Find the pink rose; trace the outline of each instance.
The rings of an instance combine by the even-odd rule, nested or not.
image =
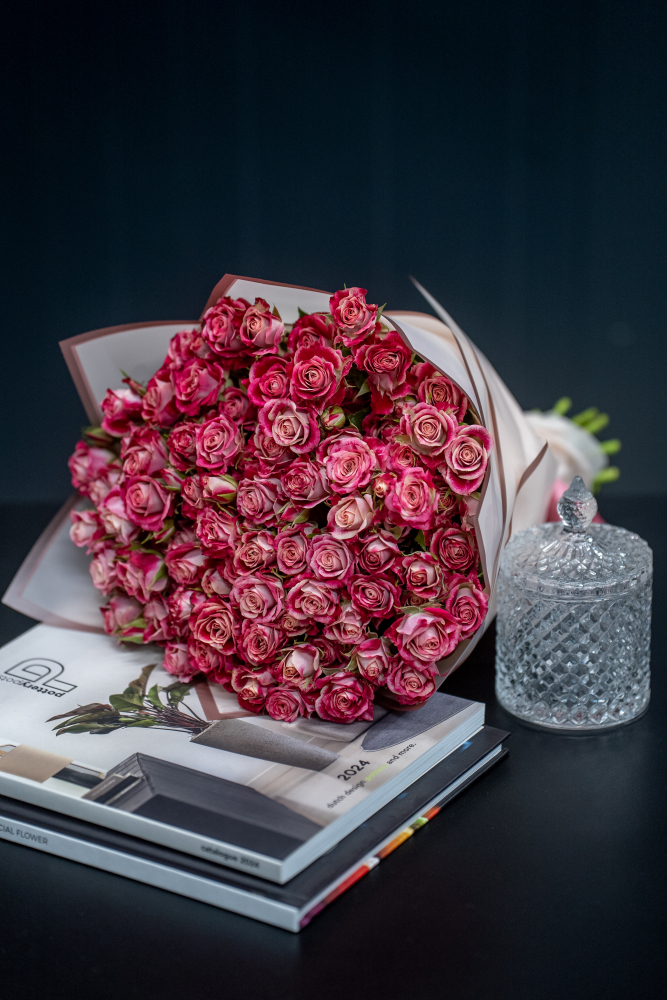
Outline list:
[[[169,673],[175,676],[183,682],[190,681],[196,672],[189,660],[188,649],[187,644],[183,642],[168,642],[166,646],[162,664],[163,668]]]
[[[422,552],[416,552],[402,558],[402,566],[407,590],[425,600],[436,600],[441,593],[442,583],[442,573],[439,561],[430,553]]]
[[[372,472],[377,468],[378,462],[376,452],[356,431],[342,431],[322,441],[317,450],[317,459],[325,465],[327,477],[333,489],[338,493],[348,493],[364,488],[370,481]]]
[[[315,409],[307,404],[299,406],[290,399],[280,399],[265,404],[258,413],[259,427],[264,434],[271,435],[279,447],[290,448],[295,454],[303,454],[313,450],[320,441],[320,432]]]
[[[217,400],[221,385],[225,378],[225,373],[219,364],[210,362],[196,358],[186,364],[184,368],[173,373],[174,394],[176,407],[182,413],[192,416],[196,415],[202,407],[213,406]]]
[[[232,386],[229,386],[225,389],[223,397],[219,404],[218,408],[221,415],[224,416],[233,423],[242,423],[248,420],[251,415],[251,404],[246,393],[243,389]]]
[[[321,674],[320,657],[320,650],[314,645],[310,643],[305,643],[293,647],[287,651],[275,669],[275,675],[278,682],[291,685],[305,691],[312,687]]]
[[[298,528],[290,528],[277,533],[274,542],[276,553],[278,568],[281,573],[291,576],[302,573],[307,568],[307,558],[309,543],[302,530]]]
[[[244,446],[244,438],[239,426],[233,423],[226,417],[222,415],[206,421],[197,428],[196,437],[197,466],[225,473],[229,465]]]
[[[314,623],[305,621],[294,617],[291,613],[285,612],[278,621],[278,623],[286,637],[291,638],[306,633],[310,634],[316,631],[317,627]]]
[[[311,620],[327,625],[331,624],[339,615],[339,598],[337,588],[329,582],[320,581],[305,577],[295,583],[287,593],[286,602],[286,611],[297,619],[302,620]]]
[[[325,637],[343,645],[353,645],[361,643],[367,638],[367,616],[363,615],[349,602],[344,602],[341,607],[339,616],[331,625],[325,628],[324,633]]]
[[[106,547],[97,552],[90,564],[89,570],[95,587],[105,595],[109,595],[118,584],[118,565],[115,548]]]
[[[240,534],[238,527],[237,519],[227,512],[208,507],[198,513],[195,530],[203,551],[213,556],[223,556],[233,548],[237,542]]]
[[[81,511],[71,510],[70,515],[71,525],[69,533],[70,538],[77,547],[85,547],[88,554],[94,553],[105,546],[103,539],[105,530],[100,517],[97,511],[85,510]]]
[[[165,557],[165,562],[170,576],[180,584],[191,584],[196,583],[202,574],[206,563],[206,557],[199,546],[191,541],[178,544],[170,544]]]
[[[117,576],[122,587],[131,595],[146,603],[153,592],[160,592],[164,590],[168,582],[165,560],[157,554],[138,549],[131,552],[127,561],[118,561],[116,567]]]
[[[285,496],[294,503],[289,506],[298,510],[312,508],[324,500],[330,493],[326,476],[322,467],[316,463],[304,458],[293,461],[283,473],[281,479],[282,490]]]
[[[461,626],[450,613],[440,608],[429,607],[414,613],[408,614],[392,624],[385,634],[397,647],[401,656],[408,662],[419,667],[425,664],[429,665],[449,655],[457,646],[461,637]]]
[[[120,484],[122,477],[122,471],[119,466],[114,464],[105,466],[98,477],[90,482],[87,488],[87,493],[92,502],[98,507],[108,495],[114,487]]]
[[[135,599],[124,595],[111,597],[109,604],[101,609],[105,632],[122,640],[143,642],[143,631],[145,627],[145,623],[142,617],[143,606]]]
[[[391,656],[389,645],[386,639],[376,637],[366,640],[357,646],[355,653],[355,660],[358,671],[365,680],[376,686],[383,685],[389,671],[394,664],[396,658]]]
[[[240,327],[244,313],[249,307],[249,303],[243,299],[235,300],[226,296],[221,298],[205,312],[202,318],[202,337],[215,353],[228,360],[233,360],[236,355],[243,352],[243,344],[239,335]]]
[[[397,658],[396,662],[387,674],[386,683],[387,688],[395,695],[399,704],[414,706],[424,703],[436,690],[435,680],[439,676],[435,666],[422,664],[421,666],[404,662]]]
[[[206,570],[202,577],[201,584],[203,590],[206,595],[210,597],[219,596],[229,596],[231,589],[231,584],[221,572],[219,566],[215,566]]]
[[[344,377],[351,368],[352,358],[345,359],[339,351],[329,346],[320,344],[307,347],[299,347],[294,357],[290,383],[290,396],[296,403],[310,403],[320,412],[329,405],[337,405],[342,402],[345,390]]]
[[[167,442],[169,450],[169,460],[174,467],[183,473],[196,466],[196,435],[199,425],[193,422],[185,421],[177,425],[171,432]]]
[[[405,470],[396,483],[393,490],[386,498],[385,503],[387,509],[399,523],[404,523],[413,528],[425,530],[430,528],[437,508],[438,494],[434,486],[433,480],[429,471],[421,468]]]
[[[349,347],[359,343],[366,333],[375,327],[378,309],[376,305],[367,305],[366,300],[367,290],[359,287],[351,287],[344,290],[337,291],[330,299],[330,308],[333,319],[342,336],[343,343]]]
[[[295,689],[283,687],[276,687],[271,689],[267,695],[264,705],[265,710],[274,720],[291,723],[301,716],[309,717],[311,714],[301,693]]]
[[[240,482],[237,495],[237,508],[241,516],[245,517],[248,522],[259,525],[274,519],[275,504],[280,491],[280,481],[274,478],[262,479],[258,477],[253,480],[245,479]]]
[[[393,582],[380,574],[372,576],[360,575],[354,576],[347,586],[353,606],[364,616],[376,618],[386,618],[392,616],[400,605],[400,588]]]
[[[292,356],[301,347],[311,347],[315,345],[329,345],[333,340],[335,329],[326,313],[313,313],[301,317],[294,325],[287,338],[287,350]]]
[[[320,653],[320,658],[319,665],[323,671],[339,663],[338,648],[334,643],[320,635],[315,635],[310,642]]]
[[[107,533],[115,537],[120,544],[127,545],[137,537],[140,529],[130,519],[126,506],[125,491],[118,487],[114,487],[98,505],[98,512]]]
[[[447,583],[448,589],[448,595],[445,604],[445,608],[460,625],[462,630],[461,637],[466,638],[473,634],[480,627],[486,616],[488,609],[488,598],[481,588],[479,579],[474,573],[470,573],[467,577],[460,574],[452,576]]]
[[[142,636],[145,643],[154,642],[165,642],[174,638],[168,608],[162,596],[153,595],[144,608],[143,617],[148,624]]]
[[[106,433],[116,437],[121,437],[129,431],[133,421],[141,420],[142,406],[142,397],[129,388],[114,390],[108,389],[101,406],[104,415],[101,426]]]
[[[198,641],[210,645],[219,652],[229,655],[235,652],[237,637],[240,633],[240,625],[234,611],[228,602],[215,598],[211,598],[199,604],[193,611],[189,620],[190,629],[194,638]]]
[[[274,679],[268,670],[260,671],[248,671],[246,667],[235,667],[231,673],[232,687],[242,708],[258,714],[262,711],[268,695],[275,685]]]
[[[181,483],[182,511],[183,515],[192,519],[196,519],[198,511],[204,508],[204,504],[202,478],[200,475],[193,475],[185,478]]]
[[[146,393],[142,401],[142,416],[147,424],[165,428],[173,425],[178,418],[179,414],[175,404],[174,393],[174,388],[168,368],[163,367],[148,381]]]
[[[172,370],[181,368],[188,362],[196,357],[203,358],[210,356],[211,352],[210,348],[197,329],[193,329],[176,333],[171,339],[167,355],[166,362]]]
[[[230,601],[237,606],[242,617],[260,623],[267,623],[275,621],[282,614],[284,594],[282,583],[274,576],[266,574],[255,574],[241,577],[234,582],[230,597]]]
[[[459,427],[449,412],[441,410],[427,403],[420,403],[413,407],[406,407],[399,425],[399,434],[409,440],[410,447],[428,460],[436,460],[443,455],[446,447],[454,438]]]
[[[257,666],[269,660],[273,660],[282,642],[283,636],[282,630],[278,626],[245,619],[242,624],[242,636],[240,644],[240,652],[244,659],[253,666]]]
[[[329,721],[347,723],[357,720],[373,721],[373,688],[365,681],[354,676],[348,672],[342,671],[329,676],[328,681],[322,688],[315,705],[319,717]]]
[[[418,465],[419,459],[417,455],[410,444],[402,443],[393,439],[387,447],[386,452],[387,465],[389,469],[399,474],[409,468],[413,468]]]
[[[250,531],[243,534],[234,550],[233,565],[237,575],[244,575],[261,570],[275,562],[276,558],[273,536],[267,531],[260,531],[256,532]]]
[[[329,530],[334,537],[340,539],[347,539],[355,537],[361,532],[366,530],[372,524],[374,517],[373,498],[367,494],[363,496],[354,495],[343,499],[330,509],[327,519]]]
[[[439,528],[434,532],[430,542],[430,549],[434,556],[449,570],[455,573],[464,573],[477,564],[478,558],[474,535],[463,531],[455,526],[447,528]]]
[[[468,495],[481,488],[493,443],[491,436],[486,429],[478,425],[465,425],[460,427],[457,434],[448,445],[445,451],[446,465],[441,465],[440,470],[451,489],[458,494]]]
[[[438,491],[438,501],[437,514],[440,523],[440,518],[449,519],[455,515],[460,508],[458,499],[445,484],[440,485],[436,484],[436,488]]]
[[[371,575],[377,573],[385,573],[392,569],[396,563],[402,556],[395,537],[388,531],[380,529],[377,534],[372,534],[364,538],[361,543],[361,547],[357,556],[357,564],[360,572]]]
[[[91,447],[82,441],[78,441],[73,454],[69,459],[68,464],[72,477],[72,484],[74,488],[85,495],[87,491],[87,485],[104,474],[108,466],[117,461],[114,453],[106,449]]]
[[[256,407],[261,407],[268,402],[289,397],[290,378],[293,365],[285,358],[273,355],[267,355],[256,360],[249,369],[248,397]]]
[[[282,465],[292,460],[293,454],[290,449],[283,447],[276,442],[271,434],[263,432],[258,425],[255,430],[252,441],[262,475],[267,477],[272,475],[274,466]]]
[[[312,538],[308,559],[308,565],[314,576],[321,580],[333,580],[344,582],[352,575],[354,564],[353,555],[348,545],[328,534],[322,534]]]
[[[397,333],[392,331],[382,338],[375,338],[373,342],[358,347],[354,354],[355,365],[368,372],[368,381],[371,391],[371,405],[373,412],[381,414],[392,412],[393,401],[406,395],[410,390],[410,385],[407,379],[411,362],[411,352]]]
[[[264,299],[256,298],[255,303],[246,310],[240,329],[240,339],[255,355],[276,354],[284,331],[284,325],[278,316],[272,314],[269,305]]]
[[[468,407],[468,400],[464,393],[450,380],[440,373],[428,362],[424,362],[415,366],[414,373],[416,382],[418,386],[418,397],[421,402],[428,403],[442,410],[450,410],[458,424],[462,421]]]
[[[202,592],[188,588],[187,585],[182,584],[165,600],[170,619],[171,628],[177,635],[187,637],[189,630],[188,620],[198,605],[204,602],[205,597]]]
[[[373,492],[375,497],[380,500],[384,500],[394,489],[398,477],[394,473],[386,472],[374,478],[373,487]]]
[[[157,531],[162,528],[167,517],[172,515],[174,503],[174,495],[149,476],[143,475],[129,478],[125,491],[125,504],[128,516],[137,525],[147,531]]]
[[[150,475],[163,469],[167,463],[167,449],[161,436],[157,431],[146,426],[142,426],[133,431],[129,436],[124,439],[121,449],[121,455],[123,459],[123,473],[128,478],[141,475]]]
[[[187,647],[188,657],[193,669],[197,672],[201,672],[207,675],[214,675],[212,679],[218,680],[216,676],[225,672],[225,657],[221,654],[209,644],[198,642],[191,634],[187,639]]]

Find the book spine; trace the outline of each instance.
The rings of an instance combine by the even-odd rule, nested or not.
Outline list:
[[[264,897],[215,882],[208,879],[82,839],[58,833],[38,825],[21,822],[0,814],[0,838],[141,882],[280,927],[296,933],[300,930],[298,909]]]

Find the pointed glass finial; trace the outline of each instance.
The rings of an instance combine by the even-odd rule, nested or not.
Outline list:
[[[580,476],[575,476],[569,488],[558,501],[557,508],[558,513],[563,523],[565,532],[578,533],[584,533],[597,513],[598,505],[592,493],[588,490]]]

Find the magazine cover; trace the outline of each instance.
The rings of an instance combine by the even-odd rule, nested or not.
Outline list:
[[[121,647],[110,637],[40,624],[0,650],[0,793],[282,883],[311,863],[478,731],[484,724],[484,706],[437,692],[420,708],[403,714],[375,706],[372,718],[342,724],[315,718],[284,722],[242,711],[235,695],[208,677],[190,683],[177,680],[160,666],[161,649],[149,645]]]

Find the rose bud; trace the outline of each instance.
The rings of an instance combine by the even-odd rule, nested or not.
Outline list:
[[[204,474],[200,477],[202,488],[202,496],[207,499],[211,499],[222,504],[228,504],[233,502],[236,498],[238,490],[238,482],[230,475],[208,475]]]
[[[345,425],[346,419],[343,409],[339,406],[333,406],[328,408],[322,413],[321,420],[323,427],[328,431],[340,429]]]
[[[396,697],[400,704],[414,706],[418,705],[426,701],[436,690],[435,680],[438,675],[437,669],[431,665],[417,665],[405,662],[396,657],[393,667],[389,670],[386,680],[387,687]]]

